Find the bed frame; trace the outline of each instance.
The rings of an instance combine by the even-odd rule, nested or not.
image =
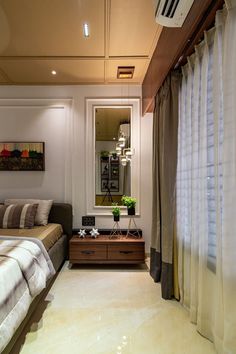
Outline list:
[[[58,271],[65,259],[68,259],[69,241],[72,236],[72,207],[70,204],[62,203],[54,203],[52,206],[49,217],[49,223],[56,223],[61,224],[63,229],[63,233],[62,237],[58,240],[48,252],[53,264],[56,271]]]
[[[69,241],[72,236],[72,207],[70,204],[62,203],[53,203],[50,213],[49,218],[49,223],[58,223],[62,225],[63,230],[63,234],[61,238],[50,248],[48,252],[53,264],[56,271],[57,272],[53,278],[49,280],[46,288],[35,298],[31,304],[29,309],[27,315],[4,350],[1,354],[10,354],[12,350],[18,339],[22,333],[31,316],[39,304],[46,296],[57,276],[60,269],[64,262],[68,257]]]

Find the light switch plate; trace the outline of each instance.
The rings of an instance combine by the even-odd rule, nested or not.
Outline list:
[[[95,217],[93,216],[82,216],[82,226],[95,226]]]

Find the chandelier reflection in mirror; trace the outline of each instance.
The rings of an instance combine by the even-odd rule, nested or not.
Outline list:
[[[120,127],[118,139],[118,143],[116,145],[116,151],[120,161],[123,166],[126,166],[129,161],[131,161],[131,159],[134,154],[134,148],[133,150],[130,146],[130,124],[128,123],[123,123],[125,124],[121,124]]]

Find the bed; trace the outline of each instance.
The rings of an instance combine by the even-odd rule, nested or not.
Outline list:
[[[14,296],[5,298],[0,296],[0,326],[2,320],[2,324],[0,335],[0,353],[9,353],[39,301],[43,298],[50,287],[55,277],[54,273],[58,271],[64,262],[68,255],[68,248],[69,240],[72,235],[72,209],[71,205],[63,203],[54,203],[51,209],[47,226],[37,226],[31,229],[0,229],[0,276],[4,285],[4,292],[10,293],[14,291]],[[8,316],[5,314],[10,308],[15,310],[16,314],[15,320],[14,320],[14,310],[12,315]],[[17,306],[12,301],[16,298],[19,303]],[[4,340],[8,343],[3,351],[3,344]],[[37,279],[36,285],[31,282],[33,278]],[[18,255],[17,248],[20,248],[21,256]],[[14,256],[8,257],[9,250]],[[12,327],[8,324],[12,322],[12,317],[14,322]],[[40,269],[36,268],[41,261]],[[45,274],[41,274],[43,270]],[[12,332],[15,332],[14,336]]]

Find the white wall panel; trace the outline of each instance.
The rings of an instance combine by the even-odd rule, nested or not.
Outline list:
[[[66,98],[73,101],[73,114],[77,117],[80,129],[78,135],[80,149],[78,157],[78,161],[81,171],[78,177],[78,199],[79,211],[78,215],[74,215],[74,227],[81,227],[81,216],[86,214],[86,181],[85,168],[86,164],[85,157],[85,126],[86,122],[85,103],[85,98],[124,97],[141,97],[141,86],[91,86],[0,86],[0,105],[3,99],[8,99],[8,106],[0,107],[0,140],[29,140],[46,141],[46,172],[0,172],[0,200],[10,197],[30,197],[51,198],[57,201],[64,201],[65,155],[64,135],[65,131],[66,111],[63,107]],[[140,199],[141,211],[140,215],[136,220],[138,226],[143,229],[147,252],[150,245],[150,238],[152,195],[151,189],[152,137],[152,114],[149,114],[141,119],[141,180]],[[96,226],[100,228],[111,228],[113,224],[112,216],[96,216]],[[127,227],[128,220],[125,216],[121,222],[121,227]],[[42,104],[45,100],[49,100],[45,107],[36,107],[38,102]],[[51,108],[47,107],[53,102],[62,108]],[[30,100],[32,105],[29,107]]]

